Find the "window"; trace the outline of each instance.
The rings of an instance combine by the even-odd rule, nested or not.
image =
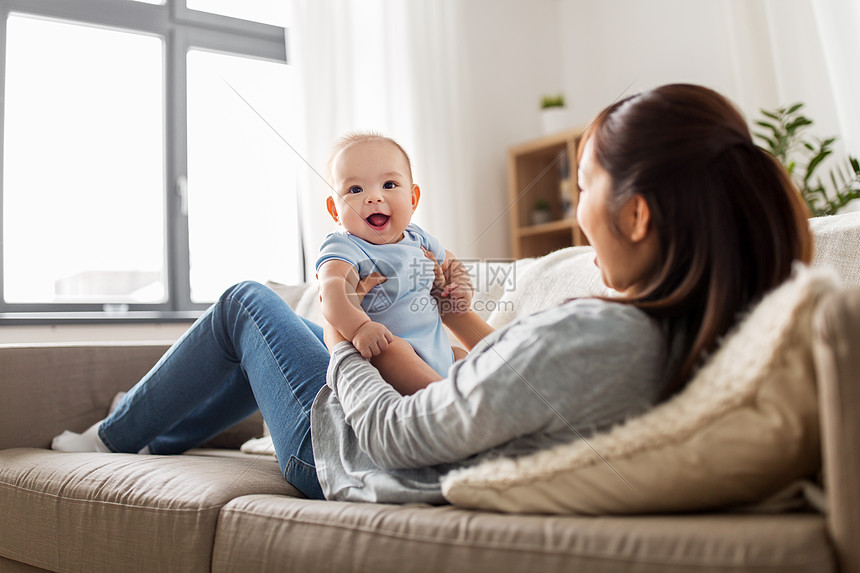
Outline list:
[[[205,309],[228,285],[244,279],[296,282],[304,278],[297,212],[293,156],[281,138],[295,131],[289,103],[295,92],[295,80],[286,62],[284,1],[258,0],[240,3],[206,0],[150,0],[6,0],[0,4],[0,49],[4,105],[0,113],[2,133],[2,248],[0,252],[0,315],[5,320],[54,320],[66,318],[187,319]]]

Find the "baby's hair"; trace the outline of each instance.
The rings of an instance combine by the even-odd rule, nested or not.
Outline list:
[[[410,179],[412,176],[412,165],[411,160],[408,154],[401,145],[391,138],[374,131],[354,131],[346,134],[339,139],[334,146],[328,160],[326,174],[329,184],[333,184],[332,177],[332,165],[335,158],[340,152],[354,144],[372,142],[384,142],[394,145],[403,155],[406,160],[409,171]]]

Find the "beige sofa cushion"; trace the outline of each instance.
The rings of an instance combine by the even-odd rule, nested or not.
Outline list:
[[[860,285],[860,211],[810,219],[810,225],[815,237],[815,264],[829,266],[837,271],[842,281],[843,286],[853,286]]]
[[[812,312],[821,296],[837,288],[834,273],[797,267],[796,276],[767,296],[728,338],[682,393],[651,411],[603,434],[513,460],[503,458],[451,473],[443,479],[443,494],[455,505],[509,512],[578,513],[595,514],[697,510],[756,501],[798,478],[812,474],[819,466],[819,430],[810,336]]]
[[[195,456],[142,456],[128,454],[62,453],[38,449],[19,448],[0,451],[0,556],[54,571],[105,572],[128,571],[209,571],[217,516],[223,506],[233,498],[252,493],[263,493],[299,496],[298,492],[284,480],[276,463],[269,457],[259,459],[248,456],[242,459]]]
[[[558,305],[571,298],[590,296],[608,296],[614,293],[603,284],[600,273],[594,262],[595,254],[590,246],[565,248],[528,262],[527,266],[518,261],[513,278],[515,286],[504,291],[495,311],[488,317],[488,323],[497,329],[518,318]]]
[[[669,573],[694,570],[700,573],[735,570],[824,573],[835,570],[822,516],[794,514],[780,515],[708,515],[595,518],[576,516],[516,516],[464,510],[449,506],[439,507],[331,502],[261,496],[246,496],[230,502],[219,514],[212,565],[213,573],[304,571],[365,571],[377,573],[425,572],[574,571]]]

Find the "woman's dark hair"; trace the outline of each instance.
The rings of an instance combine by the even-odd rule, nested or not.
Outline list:
[[[811,261],[812,239],[808,224],[808,212],[784,167],[754,144],[742,114],[724,96],[701,86],[677,84],[664,86],[617,102],[602,112],[580,141],[580,155],[586,141],[592,141],[596,162],[611,175],[613,192],[609,212],[616,211],[634,195],[642,195],[650,208],[652,230],[657,232],[661,267],[644,288],[622,302],[638,307],[665,325],[673,342],[683,344],[682,358],[663,391],[664,399],[681,389],[706,354],[712,351],[743,310],[790,276],[794,260]]]

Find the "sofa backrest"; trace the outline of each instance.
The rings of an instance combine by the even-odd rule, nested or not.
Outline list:
[[[810,219],[810,225],[815,237],[815,246],[814,265],[827,265],[833,267],[839,274],[844,286],[853,286],[860,285],[860,211],[837,215]]]

